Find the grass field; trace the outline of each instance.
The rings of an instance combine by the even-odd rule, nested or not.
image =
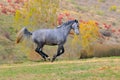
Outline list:
[[[56,61],[52,63],[50,62],[28,62],[20,64],[8,64],[0,65],[0,80],[120,80],[120,57],[111,57],[109,58],[101,58],[85,59],[81,60],[63,61]]]

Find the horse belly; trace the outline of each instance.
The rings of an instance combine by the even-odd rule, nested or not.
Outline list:
[[[57,38],[53,36],[48,36],[50,37],[46,37],[45,42],[46,45],[57,45],[58,44],[57,39]]]
[[[48,45],[57,45],[57,42],[50,41],[46,41],[45,44]]]
[[[58,44],[55,43],[46,43],[46,45],[52,45],[53,46]]]

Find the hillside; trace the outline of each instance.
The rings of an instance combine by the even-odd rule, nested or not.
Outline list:
[[[95,57],[112,56],[116,56],[120,55],[119,53],[120,49],[119,43],[120,43],[120,5],[120,0],[60,0],[60,11],[58,11],[58,14],[64,11],[66,11],[70,12],[71,16],[79,20],[87,21],[91,20],[95,20],[99,25],[99,27],[105,29],[106,31],[106,25],[109,26],[111,26],[111,30],[112,32],[115,36],[109,38],[109,39],[105,37],[104,41],[103,39],[102,42],[104,44],[97,43],[94,48],[90,48],[96,50],[94,51],[98,54],[92,54],[92,58],[93,56]],[[38,62],[41,58],[38,54],[34,52],[34,49],[30,50],[32,51],[27,50],[32,47],[27,47],[24,45],[19,44],[15,44],[16,36],[18,31],[14,25],[13,15],[7,15],[0,13],[0,52],[0,63],[17,63],[22,62],[29,59],[30,60],[38,60]],[[72,35],[72,39],[71,36],[67,38],[69,39],[65,45],[65,54],[60,57],[60,59],[68,59],[81,58],[82,55],[83,57],[83,58],[87,56],[88,57],[85,51],[82,52],[80,44],[77,44],[77,42],[74,46],[72,43],[73,36]],[[57,52],[56,51],[57,47],[52,47],[44,46],[46,47],[44,49],[47,54],[48,52],[51,57],[52,57],[53,54]],[[5,0],[1,0],[0,2],[4,1]],[[106,43],[108,44],[110,45],[106,45]],[[41,26],[40,27],[41,29]],[[91,55],[90,56],[91,58]]]
[[[74,11],[78,12],[80,16],[79,18],[83,20],[97,20],[100,24],[105,23],[112,25],[114,27],[119,27],[120,23],[120,18],[119,20],[120,14],[119,16],[120,12],[120,5],[119,7],[120,1],[118,0],[62,0],[61,3],[61,9],[73,10]],[[67,6],[68,5],[70,6]]]

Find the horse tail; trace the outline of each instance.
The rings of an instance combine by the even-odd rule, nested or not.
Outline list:
[[[29,37],[33,34],[32,33],[28,31],[28,29],[24,27],[25,28],[23,28],[18,32],[16,42],[17,43],[21,42],[25,37],[27,38],[31,38]]]

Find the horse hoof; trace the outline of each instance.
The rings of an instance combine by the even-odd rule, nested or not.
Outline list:
[[[50,57],[47,57],[47,60],[50,61],[51,60]]]
[[[54,60],[51,60],[52,63]]]
[[[54,59],[53,57],[51,62],[54,62],[55,61],[55,57]]]

